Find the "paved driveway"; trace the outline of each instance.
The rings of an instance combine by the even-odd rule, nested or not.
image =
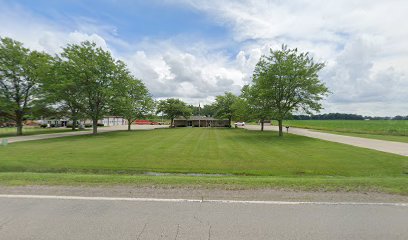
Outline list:
[[[8,198],[0,197],[0,239],[50,239],[54,240],[61,239],[133,239],[176,239],[180,240],[201,239],[239,240],[258,239],[329,239],[333,240],[338,239],[408,239],[408,205],[404,204],[324,203],[266,202],[237,202],[219,201],[209,202],[176,200],[150,199],[88,198],[53,197],[47,198]]]
[[[351,145],[364,148],[372,149],[385,152],[396,154],[404,156],[408,156],[408,143],[404,143],[388,141],[348,136],[334,134],[314,131],[306,129],[297,128],[289,127],[289,133],[310,137],[340,143]],[[250,130],[260,130],[260,126],[256,125],[247,125],[243,128]],[[265,126],[264,130],[271,131],[278,131],[278,126]]]
[[[24,136],[12,137],[8,137],[8,143],[12,143],[26,141],[39,140],[46,139],[63,137],[72,136],[85,135],[92,134],[92,130],[88,130],[90,131],[80,131],[70,132],[56,133],[44,134],[32,135]],[[150,130],[158,128],[168,128],[168,125],[132,125],[132,130]],[[125,125],[120,125],[118,126],[104,127],[98,128],[98,133],[127,130],[127,126]]]

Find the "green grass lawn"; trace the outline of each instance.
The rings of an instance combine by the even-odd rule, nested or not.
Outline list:
[[[372,120],[368,121],[360,120],[288,120],[283,123],[289,126],[319,130],[345,135],[353,136],[376,139],[393,141],[404,142],[408,142],[408,120]]]
[[[71,129],[69,128],[49,128],[31,127],[24,127],[23,130],[23,135],[34,135],[41,134],[58,133],[71,131]],[[16,136],[16,128],[12,127],[14,128],[0,128],[0,138],[7,137],[12,137]]]
[[[273,132],[248,131],[241,129],[213,129],[181,128],[179,129],[161,129],[150,131],[115,132],[100,134],[96,136],[79,136],[11,144],[0,148],[0,181],[4,184],[20,184],[43,183],[58,184],[97,183],[101,184],[118,183],[145,183],[150,182],[160,184],[176,183],[183,184],[197,184],[260,187],[274,187],[334,189],[370,189],[408,194],[408,158],[386,153],[294,135],[286,135],[281,139]],[[136,175],[144,172],[233,174],[225,177],[152,176]]]

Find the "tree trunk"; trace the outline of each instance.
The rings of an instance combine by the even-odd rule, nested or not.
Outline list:
[[[128,119],[128,131],[131,131],[131,126],[132,122],[131,119]]]
[[[229,119],[229,128],[233,127],[232,126],[232,117],[227,118]]]
[[[171,118],[171,122],[170,126],[172,129],[173,126],[174,118]]]
[[[16,120],[17,134],[16,132],[17,136],[19,136],[23,135],[23,124],[22,115],[19,113],[17,113],[16,116]]]
[[[76,129],[77,118],[75,117],[73,117],[72,120],[72,131],[75,131]]]
[[[93,127],[92,125],[93,129],[93,133],[94,135],[97,134],[97,125],[98,119],[93,119]]]
[[[264,131],[264,120],[261,120],[261,131]]]
[[[283,131],[282,120],[280,120],[282,119],[278,120],[279,130],[279,136],[282,137],[283,135]]]

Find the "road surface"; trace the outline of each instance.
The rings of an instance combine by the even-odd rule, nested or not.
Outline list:
[[[73,197],[42,196],[0,195],[0,239],[54,239],[100,239],[172,239],[186,240],[195,239],[218,239],[222,240],[257,239],[371,239],[408,239],[408,204],[350,203],[288,202],[214,201],[158,199]]]
[[[9,137],[5,137],[8,139],[8,143],[12,143],[19,142],[37,140],[48,139],[55,138],[73,136],[86,135],[92,134],[92,130],[88,130],[90,131],[77,131],[69,132],[55,133],[45,134],[31,135],[23,136]],[[116,125],[118,126],[102,127],[98,128],[98,133],[127,130],[127,125]],[[150,130],[158,128],[168,128],[168,125],[133,125],[131,126],[132,130]],[[1,143],[1,139],[0,137],[0,141]]]
[[[327,133],[310,130],[306,129],[289,127],[289,133],[309,137],[340,143],[351,145],[359,147],[371,149],[386,152],[396,154],[404,156],[408,156],[408,143],[397,142],[381,140],[364,138],[349,136]],[[250,130],[260,130],[260,126],[256,125],[247,125],[243,128]],[[278,126],[265,126],[263,130],[270,131],[278,131]]]

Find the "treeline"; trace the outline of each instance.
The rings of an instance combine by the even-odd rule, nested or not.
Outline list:
[[[111,53],[87,41],[77,44],[70,44],[64,47],[61,53],[54,56],[25,48],[22,43],[9,38],[0,38],[0,120],[12,121],[16,122],[18,135],[22,134],[23,119],[38,116],[64,116],[72,120],[74,130],[76,121],[80,119],[92,119],[93,133],[97,133],[97,121],[107,114],[121,116],[128,120],[129,128],[134,119],[143,118],[149,115],[163,116],[171,120],[171,127],[175,118],[180,116],[203,115],[229,119],[230,127],[232,119],[240,121],[258,120],[263,128],[264,121],[273,119],[278,121],[279,136],[283,136],[283,120],[300,111],[308,113],[317,112],[322,109],[321,101],[330,91],[320,79],[318,74],[324,67],[324,63],[316,63],[308,53],[300,52],[296,49],[289,49],[284,44],[280,50],[270,50],[268,54],[261,57],[255,67],[251,83],[244,86],[238,96],[228,92],[223,95],[217,96],[214,103],[198,107],[191,106],[179,99],[171,98],[158,101],[154,101],[144,83],[131,74],[125,63],[114,58]],[[350,120],[356,116],[347,116]],[[346,116],[334,115],[339,118]]]
[[[322,83],[318,77],[318,72],[324,67],[324,63],[315,63],[308,53],[301,53],[296,49],[288,49],[285,45],[279,50],[270,50],[269,55],[262,56],[256,66],[254,72],[252,79],[252,83],[243,87],[240,95],[235,95],[230,92],[226,92],[222,95],[216,96],[214,103],[202,106],[196,106],[188,105],[184,102],[178,99],[171,99],[161,100],[158,104],[157,111],[167,116],[171,121],[171,127],[175,117],[197,115],[228,119],[230,127],[233,119],[240,121],[246,121],[255,119],[260,121],[262,131],[264,121],[274,119],[278,121],[279,129],[279,136],[283,136],[282,122],[298,110],[311,111],[319,111],[322,107],[320,102],[329,92],[326,86]]]
[[[0,38],[0,120],[15,122],[17,129],[17,135],[22,135],[23,121],[28,118],[54,116],[63,116],[72,119],[72,129],[75,130],[77,121],[81,119],[91,119],[93,124],[93,134],[97,133],[97,121],[107,114],[119,115],[127,119],[130,127],[131,122],[150,113],[154,110],[154,102],[143,82],[132,75],[124,62],[113,58],[110,52],[98,47],[93,43],[86,41],[79,44],[70,44],[63,48],[62,53],[52,56],[43,52],[33,51],[24,47],[22,43],[9,38]]]
[[[294,115],[287,119],[300,120],[408,120],[408,116],[404,116],[386,117],[380,117],[364,116],[355,114],[339,113],[329,113],[327,114],[307,115]]]

